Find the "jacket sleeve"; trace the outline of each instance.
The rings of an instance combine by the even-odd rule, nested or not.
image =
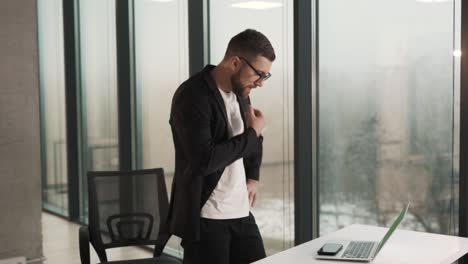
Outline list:
[[[262,160],[263,150],[263,136],[259,136],[259,143],[257,148],[256,151],[252,152],[251,154],[244,158],[244,165],[246,173],[246,178],[248,179],[252,179],[257,181],[259,180],[260,172],[260,168]]]
[[[212,134],[212,122],[214,115],[212,106],[213,100],[209,95],[196,95],[192,94],[190,97],[186,97],[181,101],[179,106],[175,105],[173,111],[174,117],[171,117],[173,127],[182,138],[181,140],[184,144],[185,152],[188,157],[191,170],[197,175],[207,176],[216,171],[224,168],[236,160],[247,156],[259,149],[259,145],[261,145],[261,139],[257,137],[255,130],[252,128],[245,129],[244,133],[231,138],[228,140],[220,142],[215,141]]]
[[[256,150],[254,151],[250,154],[245,157],[244,158],[244,166],[246,173],[246,178],[258,181],[259,180],[260,168],[262,160],[263,150],[263,136],[259,136],[259,143]],[[251,102],[249,96],[245,99],[239,98],[240,99],[240,103],[245,112]]]

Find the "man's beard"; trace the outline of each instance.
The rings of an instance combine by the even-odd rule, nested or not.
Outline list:
[[[233,74],[230,79],[231,80],[232,90],[236,95],[242,98],[244,97],[243,92],[244,90],[240,81],[240,74],[238,73],[234,74]]]

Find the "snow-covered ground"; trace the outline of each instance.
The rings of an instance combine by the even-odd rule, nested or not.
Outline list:
[[[263,237],[269,255],[293,246],[294,242],[294,206],[293,202],[286,203],[281,199],[270,199],[264,200],[252,210]],[[320,235],[324,235],[353,224],[382,225],[378,223],[376,213],[371,211],[365,205],[361,205],[348,202],[341,202],[337,204],[321,204],[320,215]],[[411,212],[411,207],[404,220],[398,228],[419,231],[426,231]],[[385,225],[388,227],[398,215],[401,208],[396,208],[396,210],[388,213],[388,223]]]

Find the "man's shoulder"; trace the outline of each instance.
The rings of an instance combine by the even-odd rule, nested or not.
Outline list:
[[[184,87],[188,87],[193,89],[195,86],[195,88],[199,87],[204,88],[202,87],[207,87],[208,85],[204,77],[205,77],[203,73],[204,72],[198,72],[185,81],[179,86]]]
[[[181,84],[181,85],[177,88],[176,97],[183,97],[188,96],[192,98],[194,98],[208,96],[212,95],[211,90],[208,83],[206,79],[206,77],[203,71],[201,71],[192,76]]]

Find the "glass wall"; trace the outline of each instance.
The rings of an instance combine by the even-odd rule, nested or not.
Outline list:
[[[141,0],[134,0],[135,68],[136,92],[137,134],[137,168],[155,168],[159,167],[164,168],[168,192],[170,193],[174,170],[174,164],[175,156],[169,119],[172,97],[177,87],[188,78],[188,31],[187,0],[163,1]],[[180,240],[173,236],[165,249],[169,254],[181,256]]]
[[[324,234],[354,223],[388,226],[407,202],[411,202],[409,213],[402,225],[408,229],[456,235],[458,226],[458,142],[458,119],[453,117],[459,110],[459,65],[459,59],[454,51],[459,48],[459,16],[460,1],[376,0],[351,1],[347,0],[327,0],[319,2],[318,65],[319,121],[318,139],[320,194],[320,233]]]
[[[263,134],[264,138],[263,161],[261,169],[260,182],[257,201],[252,211],[262,234],[268,255],[278,252],[293,245],[294,238],[293,147],[293,1],[258,2],[234,1],[210,1],[209,11],[210,45],[210,63],[215,65],[222,60],[229,41],[236,34],[248,28],[256,29],[266,35],[274,47],[277,57],[271,69],[272,77],[265,82],[264,86],[252,92],[251,97],[252,105],[262,111],[266,118],[266,128]]]
[[[403,228],[456,235],[458,231],[459,125],[460,0],[433,1],[425,0],[318,0],[318,34],[318,108],[317,140],[318,161],[320,234],[325,234],[353,223],[387,226],[407,202],[412,202]],[[252,104],[263,111],[267,120],[258,202],[253,209],[269,255],[293,246],[294,237],[294,209],[293,38],[293,0],[262,1],[209,1],[209,63],[216,64],[221,61],[230,38],[246,28],[254,28],[264,33],[275,47],[277,58],[271,70],[273,75],[262,88],[251,93]],[[135,76],[136,145],[137,169],[163,167],[169,192],[174,170],[174,150],[168,121],[172,96],[179,84],[188,78],[188,0],[133,0],[133,50],[135,61]],[[119,170],[116,58],[115,0],[77,0],[80,101],[81,205],[82,220],[87,219],[86,172],[92,170]],[[43,207],[64,215],[68,213],[66,132],[62,0],[43,0],[38,2],[43,176]],[[180,254],[179,240],[171,240],[167,248],[170,254]]]
[[[42,1],[38,1],[38,26],[40,84],[41,96],[42,163],[43,172],[42,176],[43,204],[44,208],[63,215],[68,215],[68,187],[66,135],[64,62],[63,23],[62,4],[62,0],[46,0]]]
[[[87,212],[87,195],[86,172],[101,170],[119,170],[118,143],[117,84],[116,71],[116,59],[115,0],[79,0],[79,33],[81,84],[82,144],[82,178],[81,182],[82,206],[81,214],[86,220]]]

